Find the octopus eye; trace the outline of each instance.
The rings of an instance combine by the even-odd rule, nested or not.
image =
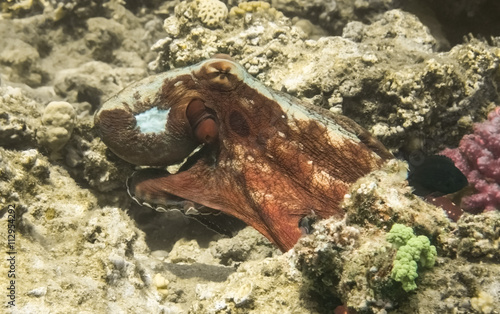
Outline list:
[[[233,90],[244,80],[245,72],[240,65],[226,58],[214,57],[216,58],[207,60],[195,74],[198,78],[206,81],[213,87],[225,91]]]
[[[192,130],[197,140],[201,143],[211,144],[217,139],[218,135],[218,125],[216,121],[215,117],[205,105],[200,99],[193,99],[188,105],[186,109],[186,116],[188,120]]]

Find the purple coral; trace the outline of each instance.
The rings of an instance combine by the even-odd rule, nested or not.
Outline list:
[[[473,213],[496,210],[500,209],[500,106],[488,114],[488,120],[482,123],[478,123],[474,125],[474,133],[464,136],[461,140],[458,148],[454,149],[447,148],[440,153],[452,159],[457,167],[462,171],[467,178],[469,182],[477,191],[477,193],[463,198],[462,203],[462,207],[467,211]]]

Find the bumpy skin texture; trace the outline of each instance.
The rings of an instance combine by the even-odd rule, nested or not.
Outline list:
[[[130,179],[129,188],[132,196],[144,203],[166,205],[181,198],[218,210],[239,218],[259,231],[284,251],[291,249],[301,235],[300,220],[311,215],[320,217],[339,216],[344,214],[339,205],[350,184],[377,167],[393,156],[365,130],[348,118],[304,104],[298,100],[267,88],[248,74],[243,67],[224,54],[213,58],[187,68],[175,70],[145,79],[125,89],[107,102],[96,113],[95,122],[106,145],[121,158],[136,165],[165,167],[179,162],[190,156],[177,173],[171,174],[162,169],[146,169],[138,172]],[[141,128],[146,129],[137,119],[137,115],[162,111],[165,115],[164,128],[142,133]]]

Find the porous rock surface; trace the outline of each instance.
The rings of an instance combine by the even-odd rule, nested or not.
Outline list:
[[[176,10],[175,15],[166,20],[164,26],[168,35],[152,47],[160,53],[150,67],[156,70],[164,70],[198,62],[218,52],[231,54],[246,67],[248,71],[273,88],[284,91],[329,109],[349,116],[378,136],[389,149],[411,151],[416,148],[435,153],[440,147],[455,145],[462,135],[470,131],[473,121],[482,119],[498,98],[498,92],[495,86],[499,71],[499,49],[475,39],[454,47],[449,52],[439,52],[435,50],[437,42],[428,29],[416,16],[401,10],[391,10],[379,15],[378,19],[369,25],[354,21],[344,27],[341,37],[323,37],[318,40],[310,40],[301,27],[293,26],[291,20],[265,6],[255,10],[244,6],[247,11],[232,9],[227,24],[215,29],[207,29],[185,17],[189,9],[181,10],[184,1]]]
[[[313,233],[303,238],[292,252],[282,254],[252,228],[244,228],[231,238],[220,236],[175,212],[162,214],[134,205],[125,193],[125,181],[134,169],[108,151],[93,129],[92,115],[98,106],[120,89],[152,72],[193,64],[217,53],[229,53],[265,84],[353,118],[380,138],[395,153],[407,154],[416,149],[433,152],[446,146],[456,146],[460,138],[493,107],[499,104],[498,85],[500,81],[498,38],[487,41],[471,38],[444,50],[449,41],[436,25],[441,22],[434,14],[402,8],[393,1],[308,1],[303,12],[295,9],[302,1],[279,1],[259,2],[225,1],[228,16],[208,25],[198,13],[195,1],[174,1],[164,5],[157,1],[145,1],[143,8],[115,1],[51,1],[9,2],[3,6],[0,22],[0,168],[1,239],[7,239],[7,205],[15,205],[17,217],[17,253],[16,308],[2,308],[11,313],[134,313],[138,312],[157,313],[330,313],[340,304],[362,313],[499,313],[499,211],[476,215],[465,215],[456,223],[449,222],[441,210],[413,195],[404,178],[406,164],[396,161],[356,182],[343,202],[347,217],[339,222],[332,219],[316,223]],[[389,277],[395,250],[384,236],[395,222],[411,226],[417,234],[427,236],[438,249],[438,261],[433,268],[418,273],[417,290],[408,295]],[[56,156],[37,140],[37,130],[42,129],[44,108],[52,101],[65,101],[72,106],[76,115],[70,138]],[[477,4],[471,5],[479,16],[483,9]],[[0,274],[6,274],[8,265],[2,262]]]

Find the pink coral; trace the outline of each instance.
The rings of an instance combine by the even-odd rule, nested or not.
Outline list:
[[[469,182],[477,191],[477,193],[466,197],[462,200],[462,205],[465,210],[472,213],[476,213],[484,211],[498,210],[500,207],[500,106],[488,114],[488,120],[482,123],[475,124],[473,134],[465,135],[460,142],[458,148],[454,149],[445,149],[440,153],[453,160],[457,168],[461,170],[467,178]]]

